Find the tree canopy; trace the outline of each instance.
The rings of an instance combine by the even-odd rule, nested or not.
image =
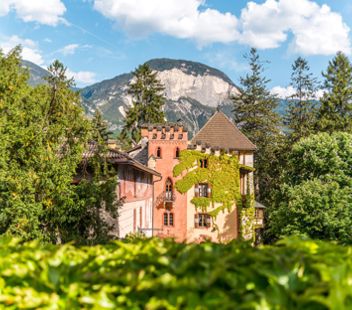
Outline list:
[[[336,240],[347,243],[352,243],[352,233],[351,229],[352,219],[352,134],[340,132],[335,132],[331,134],[322,133],[302,139],[294,145],[288,159],[286,170],[283,178],[284,182],[279,191],[275,208],[270,211],[268,234],[275,238],[293,234],[305,234],[312,238],[332,240]]]
[[[154,72],[146,63],[138,67],[133,73],[133,78],[129,86],[128,92],[132,96],[133,104],[131,108],[127,111],[123,129],[121,133],[121,139],[133,140],[131,142],[138,142],[140,138],[140,126],[147,123],[161,123],[165,122],[165,116],[163,111],[163,107],[165,103],[164,91],[164,87],[157,78],[157,72]]]
[[[75,239],[78,235],[83,239],[87,236],[90,225],[86,225],[85,234],[79,228],[82,223],[82,218],[86,219],[93,207],[92,201],[99,199],[97,192],[85,191],[82,195],[82,186],[72,186],[73,180],[82,161],[82,154],[94,132],[91,122],[86,117],[81,106],[79,94],[73,91],[74,81],[66,77],[66,69],[59,61],[55,61],[47,68],[50,74],[47,79],[47,84],[34,87],[30,87],[27,82],[29,75],[27,70],[22,67],[20,55],[21,49],[17,47],[7,55],[0,54],[0,232],[21,237],[25,239],[38,239],[51,242],[63,242]],[[93,208],[101,208],[100,204],[96,203]],[[95,180],[99,185],[101,180]],[[96,220],[90,216],[91,221]]]

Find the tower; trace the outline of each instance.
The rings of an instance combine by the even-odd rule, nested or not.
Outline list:
[[[153,224],[154,236],[167,237],[171,237],[178,241],[183,241],[186,239],[187,223],[187,195],[178,193],[175,187],[175,183],[178,179],[173,177],[173,168],[179,162],[178,159],[181,151],[187,149],[188,141],[188,135],[187,130],[182,124],[176,123],[168,123],[157,125],[146,125],[141,128],[141,134],[143,138],[148,140],[148,159],[153,159],[153,168],[162,175],[161,179],[157,177],[154,178],[154,195],[153,218]]]

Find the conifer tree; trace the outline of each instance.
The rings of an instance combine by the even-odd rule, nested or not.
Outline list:
[[[279,116],[275,110],[278,104],[277,98],[271,94],[267,86],[270,81],[263,76],[264,67],[255,48],[251,48],[248,58],[250,71],[245,77],[241,77],[240,82],[239,94],[233,97],[233,101],[234,107],[233,111],[235,121],[241,130],[257,147],[254,165],[256,169],[255,186],[256,184],[256,194],[260,200],[265,202],[268,198],[273,188],[273,182],[275,182],[277,173],[275,164],[278,160],[280,137],[279,132],[280,120]]]
[[[104,120],[102,113],[97,109],[94,114],[94,116],[92,120],[93,131],[94,135],[93,136],[93,140],[97,142],[100,141],[107,143],[112,133],[109,129],[108,124],[106,120]]]
[[[302,137],[307,136],[312,132],[315,122],[315,99],[317,87],[316,86],[316,81],[311,72],[307,60],[299,56],[295,61],[292,66],[291,82],[290,85],[295,89],[295,93],[289,98],[288,110],[284,120],[286,124],[291,131],[289,132],[291,142],[294,142],[298,140]]]
[[[321,100],[321,105],[318,113],[318,117],[316,126],[318,131],[322,131],[331,133],[335,131],[346,131],[351,132],[352,128],[352,67],[350,62],[346,55],[339,51],[336,56],[330,61],[326,72],[322,73],[325,80],[323,84],[323,88],[325,92]]]
[[[133,73],[134,78],[133,79],[129,86],[129,92],[132,96],[133,101],[133,105],[127,112],[123,129],[121,133],[121,138],[131,140],[135,143],[140,139],[140,125],[147,123],[163,123],[165,120],[165,116],[163,111],[163,107],[165,103],[164,91],[164,87],[157,78],[157,72],[154,72],[146,63],[138,67]]]

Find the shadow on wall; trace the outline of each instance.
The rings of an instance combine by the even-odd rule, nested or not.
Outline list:
[[[238,227],[237,212],[237,208],[233,208],[231,212],[226,214],[222,231],[219,235],[219,242],[225,243],[237,238],[238,238]]]

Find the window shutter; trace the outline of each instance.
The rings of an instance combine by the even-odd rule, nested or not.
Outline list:
[[[210,199],[212,196],[212,189],[211,184],[208,184],[207,193],[207,195]]]
[[[197,183],[194,187],[194,195],[195,197],[199,197],[199,186]]]
[[[195,228],[198,228],[199,224],[199,221],[198,214],[195,214],[194,220],[194,224]]]
[[[206,215],[206,226],[209,227],[211,226],[211,217],[208,215]]]

